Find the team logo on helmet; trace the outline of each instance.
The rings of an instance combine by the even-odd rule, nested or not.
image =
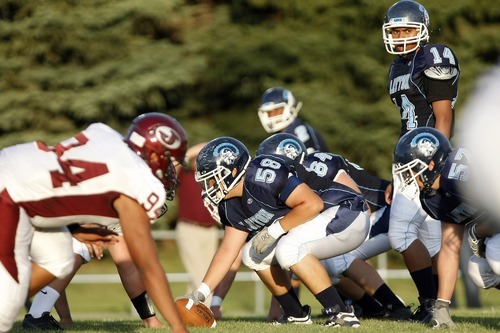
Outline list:
[[[302,150],[300,146],[294,141],[290,139],[286,139],[282,141],[281,141],[278,147],[278,150],[282,150],[286,156],[292,159],[294,159],[299,156],[302,152]]]
[[[155,129],[155,136],[162,145],[169,149],[177,149],[181,146],[182,142],[181,136],[173,129],[167,126],[160,126]]]
[[[216,157],[220,156],[220,160],[225,163],[225,164],[230,165],[234,164],[236,160],[240,153],[238,148],[234,145],[230,143],[226,142],[223,143],[215,147],[213,155]]]
[[[415,147],[427,157],[432,157],[435,153],[439,147],[439,140],[433,134],[429,133],[422,133],[415,136],[410,143],[411,147],[415,148]]]

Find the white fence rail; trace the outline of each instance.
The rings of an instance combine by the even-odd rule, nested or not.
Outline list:
[[[255,272],[238,272],[235,277],[235,281],[246,282],[254,282],[255,313],[261,314],[265,312],[266,309],[265,304],[265,287]],[[122,283],[118,274],[76,274],[71,283],[86,284],[107,284]],[[378,263],[377,270],[383,279],[407,279],[411,277],[406,269],[387,269],[387,255],[384,253],[378,257]],[[184,283],[190,281],[190,276],[186,273],[167,273],[167,277],[170,283]],[[175,231],[153,231],[153,237],[157,240],[175,240]]]

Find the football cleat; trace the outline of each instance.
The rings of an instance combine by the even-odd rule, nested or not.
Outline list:
[[[283,315],[282,317],[277,320],[272,322],[273,325],[294,324],[311,324],[313,323],[311,317],[311,308],[308,304],[303,306],[303,311],[306,315],[302,317],[296,317]]]
[[[323,325],[323,326],[328,327],[352,327],[356,328],[360,327],[360,323],[354,312],[352,305],[347,305],[347,312],[337,312],[332,308],[322,309],[322,313],[329,317]]]
[[[451,317],[450,310],[450,303],[446,301],[441,300],[437,300],[435,306],[432,317],[430,323],[433,328],[453,328],[456,326]]]
[[[410,319],[413,321],[419,322],[425,324],[429,323],[433,316],[435,300],[433,299],[424,299],[419,297],[419,300],[420,304],[417,308],[412,315]]]
[[[29,330],[64,330],[59,324],[55,318],[51,316],[49,312],[44,312],[40,318],[35,318],[30,314],[26,314],[22,322],[22,329]]]

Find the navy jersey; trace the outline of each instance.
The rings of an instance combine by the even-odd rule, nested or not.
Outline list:
[[[479,222],[489,217],[483,209],[472,204],[472,200],[463,196],[464,190],[467,183],[471,181],[470,163],[469,159],[470,153],[465,147],[459,147],[452,151],[447,159],[441,175],[440,186],[438,190],[427,193],[421,193],[420,198],[424,209],[432,218],[446,222],[461,224],[467,224],[471,222]]]
[[[460,71],[458,61],[451,49],[442,44],[428,44],[411,54],[398,57],[392,64],[389,70],[389,83],[388,87],[392,102],[398,107],[401,117],[401,129],[400,136],[413,129],[424,126],[435,127],[435,118],[431,103],[438,100],[452,100],[452,107],[456,101],[458,93],[458,84]]]
[[[286,133],[292,134],[296,136],[303,142],[307,149],[307,152],[310,153],[316,151],[329,151],[328,146],[323,136],[319,132],[309,125],[297,117],[287,128],[282,131]]]
[[[368,204],[369,204],[372,212],[374,212],[387,205],[385,198],[385,191],[390,182],[386,180],[373,176],[357,165],[348,161],[347,159],[340,155],[329,153],[315,152],[317,153],[308,154],[303,161],[303,165],[309,170],[313,171],[320,176],[333,180],[340,170],[344,170],[356,182]]]
[[[252,235],[286,215],[292,209],[285,204],[289,196],[300,184],[305,183],[323,199],[325,210],[337,205],[348,205],[352,211],[365,211],[367,207],[362,196],[346,186],[318,176],[314,172],[309,172],[300,164],[284,156],[278,155],[260,155],[250,162],[245,175],[243,196],[224,200],[219,205],[219,213],[222,224],[247,232]]]

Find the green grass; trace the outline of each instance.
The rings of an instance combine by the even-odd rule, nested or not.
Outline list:
[[[285,332],[289,333],[302,332],[314,333],[325,332],[325,330],[335,330],[335,328],[326,328],[319,326],[323,322],[322,318],[314,317],[315,324],[304,326],[298,325],[276,326],[264,322],[262,317],[256,316],[235,317],[231,316],[223,320],[219,321],[216,329],[204,328],[190,328],[190,332],[257,332],[261,333],[272,332]],[[487,309],[476,309],[472,310],[462,309],[454,311],[453,319],[458,326],[451,332],[455,333],[486,332],[498,332],[500,328],[499,310]],[[74,327],[65,331],[70,332],[152,332],[161,331],[158,329],[147,329],[143,328],[138,320],[122,319],[86,319],[76,321]],[[354,331],[358,333],[368,332],[373,333],[427,332],[436,331],[431,328],[417,323],[407,323],[393,322],[378,320],[367,320],[362,320],[362,326]],[[17,323],[12,332],[20,332],[19,322]]]
[[[75,325],[69,332],[153,332],[157,330],[144,329],[140,320],[133,310],[121,284],[70,284],[67,293]],[[297,326],[276,327],[265,322],[267,313],[255,313],[254,282],[241,282],[235,281],[223,304],[224,320],[219,322],[215,330],[196,328],[190,329],[191,332],[260,332],[323,332],[326,328],[315,325],[305,327]],[[500,295],[498,290],[480,290],[482,307],[478,309],[466,309],[462,282],[458,282],[456,296],[458,307],[452,309],[452,317],[459,327],[452,332],[494,332],[500,330]],[[429,332],[433,329],[418,324],[398,323],[376,320],[362,320],[362,327],[355,332],[387,333],[392,332]],[[166,272],[184,272],[174,242],[164,242],[157,247]],[[417,304],[416,289],[410,279],[391,279],[386,282],[408,305]],[[79,274],[102,273],[115,273],[116,269],[109,256],[100,261],[96,260],[82,267]],[[319,316],[321,307],[317,300],[303,287],[300,296],[302,303],[311,305],[316,324],[323,321]],[[172,292],[175,297],[185,294],[187,290],[187,283],[171,283]],[[270,301],[270,294],[265,290],[265,312]],[[392,260],[391,268],[401,268],[396,260]],[[20,321],[18,321],[13,332],[19,331]],[[22,319],[26,312],[22,312],[18,319]],[[58,319],[55,309],[52,313]]]

